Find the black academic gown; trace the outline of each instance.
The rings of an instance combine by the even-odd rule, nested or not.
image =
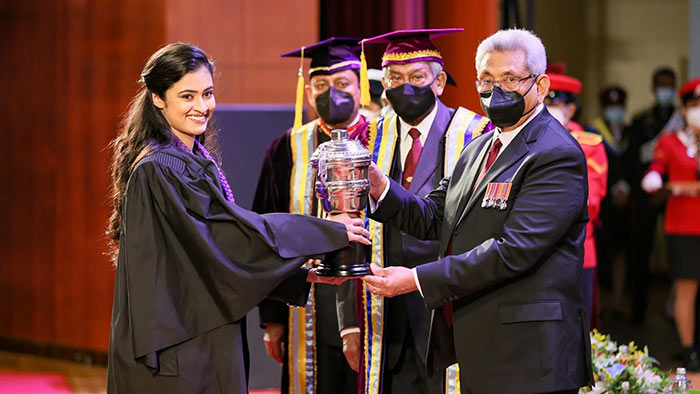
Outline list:
[[[200,155],[182,151],[172,145],[146,156],[133,170],[125,195],[113,310],[109,355],[108,393],[247,393],[244,353],[245,339],[241,319],[265,297],[271,296],[296,305],[304,305],[307,297],[306,272],[298,268],[310,257],[347,246],[347,236],[343,225],[306,216],[283,214],[258,215],[226,201],[215,165]]]

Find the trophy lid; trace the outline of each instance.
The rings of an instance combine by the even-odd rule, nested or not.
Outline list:
[[[347,130],[343,129],[337,129],[331,131],[331,140],[320,145],[317,151],[320,151],[318,156],[324,156],[326,160],[331,161],[343,160],[356,161],[371,160],[371,154],[358,140],[349,140]]]

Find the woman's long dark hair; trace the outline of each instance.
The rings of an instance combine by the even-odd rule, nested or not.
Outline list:
[[[169,145],[175,137],[172,133],[169,125],[160,111],[152,102],[152,92],[164,99],[166,91],[186,74],[205,66],[214,77],[214,66],[203,51],[195,46],[183,43],[174,43],[162,47],[149,58],[142,72],[140,82],[142,86],[129,105],[128,111],[122,122],[118,136],[110,143],[113,153],[111,168],[112,183],[111,188],[112,212],[108,225],[107,234],[110,240],[110,255],[116,265],[121,226],[123,199],[127,183],[135,164],[144,157],[160,147]],[[216,159],[220,161],[217,133],[210,121],[205,132],[197,138]]]

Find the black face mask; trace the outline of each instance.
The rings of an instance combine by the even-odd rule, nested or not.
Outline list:
[[[502,128],[511,126],[515,124],[524,116],[534,110],[536,106],[524,113],[525,107],[524,95],[516,91],[504,91],[498,86],[494,86],[492,91],[484,92],[480,93],[482,108],[495,126]],[[536,82],[533,83],[525,94],[527,95]]]
[[[432,83],[425,86],[417,86],[406,83],[406,84],[386,90],[386,96],[391,104],[394,111],[406,122],[412,123],[428,112],[435,103],[436,98],[434,93],[430,87]]]
[[[331,125],[335,125],[343,123],[347,121],[353,113],[355,109],[355,102],[353,96],[346,92],[338,90],[331,86],[327,91],[317,96],[315,100],[316,106],[316,110],[324,122]]]

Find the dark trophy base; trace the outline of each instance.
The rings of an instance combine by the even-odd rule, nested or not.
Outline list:
[[[351,242],[349,246],[334,252],[327,254],[325,260],[317,266],[316,271],[317,275],[328,277],[353,277],[371,275],[370,265],[365,260],[363,245],[356,242]]]

